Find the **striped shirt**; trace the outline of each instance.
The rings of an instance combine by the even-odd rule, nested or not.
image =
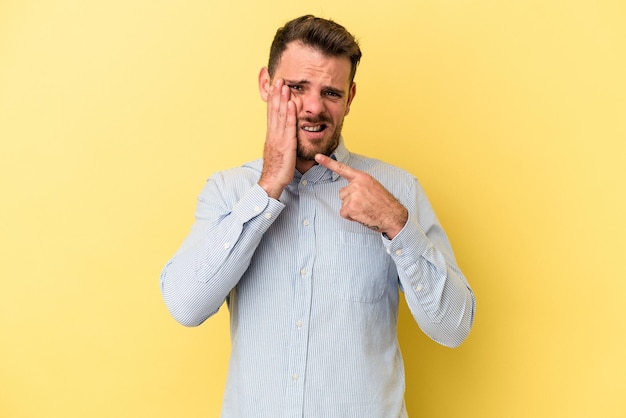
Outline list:
[[[232,348],[222,410],[223,418],[294,417],[390,418],[407,416],[404,401],[404,369],[397,338],[398,295],[403,294],[412,314],[422,330],[435,341],[446,346],[458,346],[467,336],[472,326],[475,304],[473,293],[457,265],[448,240],[416,178],[400,169],[376,160],[350,153],[342,141],[331,157],[373,176],[409,210],[409,219],[400,233],[391,240],[359,224],[340,217],[339,190],[347,184],[346,180],[318,164],[302,175],[298,171],[278,201],[271,199],[257,183],[262,169],[262,160],[214,174],[201,191],[191,232],[161,273],[161,289],[165,303],[175,319],[186,326],[197,326],[216,313],[225,301],[229,308]]]

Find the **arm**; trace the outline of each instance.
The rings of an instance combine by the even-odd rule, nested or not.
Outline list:
[[[163,298],[172,316],[180,323],[187,326],[197,326],[217,312],[231,290],[238,282],[250,264],[251,258],[263,235],[284,207],[280,202],[269,198],[265,192],[257,185],[252,186],[230,209],[223,195],[224,180],[222,175],[217,175],[208,181],[198,200],[195,222],[189,234],[178,251],[163,269],[161,276],[161,287]]]
[[[382,239],[397,268],[400,284],[404,292],[408,307],[419,326],[432,340],[449,347],[457,347],[464,341],[472,328],[476,302],[473,292],[458,266],[446,235],[438,221],[432,208],[418,182],[415,180],[413,189],[414,203],[407,224],[393,240]]]
[[[234,171],[228,172],[231,177],[225,179],[223,173],[210,179],[199,198],[195,222],[190,233],[181,248],[162,270],[161,287],[164,300],[172,316],[183,325],[197,326],[216,312],[247,269],[254,253],[264,233],[284,207],[277,199],[293,177],[296,157],[296,117],[295,104],[291,101],[289,88],[280,79],[270,86],[267,69],[263,69],[260,75],[260,84],[263,98],[267,103],[267,128],[262,172],[257,184],[251,185],[256,181],[231,175]],[[234,199],[235,190],[240,190],[245,183],[250,188],[238,199]],[[246,176],[240,170],[237,175]]]
[[[340,215],[349,220],[357,222],[382,233],[384,245],[396,265],[400,286],[404,291],[408,306],[421,329],[431,338],[442,345],[457,347],[467,336],[472,326],[475,307],[475,300],[472,291],[457,265],[448,240],[424,192],[415,178],[409,183],[399,201],[385,187],[370,175],[324,156],[318,154],[315,161],[347,179],[349,184],[340,191],[339,197],[342,201]]]

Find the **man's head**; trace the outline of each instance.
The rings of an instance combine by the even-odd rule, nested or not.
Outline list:
[[[296,166],[300,170],[306,170],[315,164],[314,157],[318,152],[329,156],[336,148],[340,141],[344,117],[349,113],[351,103],[356,93],[356,84],[353,80],[355,71],[361,56],[361,52],[354,38],[341,26],[331,21],[310,16],[305,16],[288,22],[283,28],[278,30],[271,49],[269,67],[263,67],[259,75],[259,89],[263,100],[270,106],[272,94],[278,80],[286,86],[289,100],[294,105],[296,114],[297,158]]]
[[[350,84],[353,83],[356,70],[361,58],[362,54],[356,39],[342,26],[332,21],[310,15],[306,15],[290,21],[277,31],[271,46],[268,67],[269,76],[273,78],[282,56],[288,45],[293,42],[298,42],[317,50],[327,57],[347,57],[351,62]]]

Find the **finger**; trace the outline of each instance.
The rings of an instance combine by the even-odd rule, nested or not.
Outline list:
[[[288,115],[288,105],[290,97],[290,92],[288,86],[280,85],[279,96],[278,118],[279,128],[284,128],[287,121]]]
[[[282,83],[282,80],[278,79],[271,87],[268,100],[267,112],[268,126],[273,129],[277,123],[276,115],[280,105],[280,91]]]
[[[277,79],[270,90],[270,95],[268,101],[268,105],[267,109],[268,113],[268,120],[270,127],[277,128],[285,124],[287,103],[289,100],[290,93],[288,87],[284,86],[284,81],[281,79]]]
[[[295,138],[296,134],[296,124],[297,126],[296,117],[296,106],[293,101],[289,100],[287,104],[286,132],[287,136],[291,138],[291,137]]]
[[[317,163],[329,169],[344,178],[350,181],[354,180],[361,172],[343,163],[336,161],[329,157],[322,154],[318,154],[314,157]]]
[[[350,194],[350,190],[348,189],[349,185],[345,187],[344,187],[339,190],[339,199],[343,202]]]
[[[267,102],[271,105],[270,108],[277,109],[280,102],[280,97],[282,89],[284,82],[282,79],[276,79],[270,88],[269,97],[270,100]]]

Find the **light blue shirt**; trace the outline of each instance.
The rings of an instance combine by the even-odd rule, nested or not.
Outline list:
[[[409,210],[409,219],[400,233],[391,240],[359,224],[340,217],[339,191],[347,181],[320,165],[315,166],[302,175],[298,171],[278,201],[270,198],[257,183],[262,169],[262,159],[212,175],[199,195],[195,223],[181,247],[164,268],[161,277],[163,299],[174,318],[185,326],[197,326],[215,313],[226,300],[229,307],[232,349],[222,411],[223,418],[296,417],[386,418],[407,416],[404,401],[404,367],[397,339],[397,320],[400,289],[419,327],[436,342],[448,346],[458,346],[467,336],[472,326],[475,304],[473,293],[457,265],[447,238],[417,180],[405,171],[376,160],[349,153],[342,141],[331,157],[373,176]]]

